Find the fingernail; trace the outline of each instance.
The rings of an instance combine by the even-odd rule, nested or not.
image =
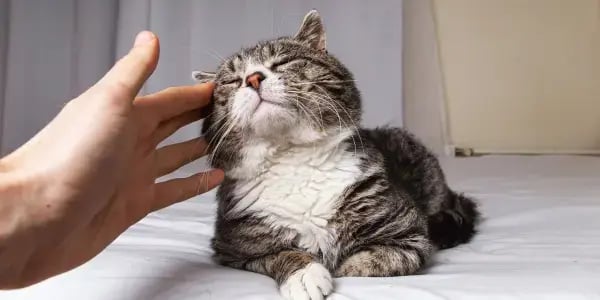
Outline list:
[[[155,35],[152,32],[148,31],[143,31],[139,33],[138,34],[135,39],[134,46],[134,47],[139,46],[147,45],[148,44],[155,39]]]

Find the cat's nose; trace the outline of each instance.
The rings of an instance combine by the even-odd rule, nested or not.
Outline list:
[[[250,75],[246,77],[246,82],[247,86],[250,86],[257,90],[259,89],[260,85],[261,82],[265,79],[265,75],[261,72],[255,72]]]

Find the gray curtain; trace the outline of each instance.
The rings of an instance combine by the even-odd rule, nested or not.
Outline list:
[[[190,72],[197,69],[211,70],[215,68],[222,57],[230,54],[244,45],[250,45],[260,39],[295,33],[305,13],[312,8],[317,8],[322,14],[327,30],[329,50],[341,59],[355,74],[357,83],[363,94],[365,111],[364,124],[370,126],[385,124],[401,125],[402,107],[401,96],[402,42],[402,2],[394,0],[365,1],[361,0],[305,1],[283,0],[102,0],[0,0],[0,143],[2,154],[11,151],[27,140],[54,116],[66,100],[76,95],[98,79],[111,66],[115,59],[127,52],[136,33],[143,29],[152,29],[161,39],[161,58],[157,70],[144,88],[143,93],[158,91],[168,86],[190,84]],[[195,123],[183,129],[166,142],[170,143],[198,136],[199,124]]]
[[[11,151],[26,141],[45,125],[61,108],[66,101],[79,93],[102,76],[114,61],[116,25],[118,8],[116,0],[0,0],[2,3],[0,24],[4,24],[0,30],[6,32],[5,36],[0,35],[0,48],[5,50],[0,67],[0,73],[5,74],[0,80],[2,104],[1,117],[2,122],[1,143],[3,155]]]
[[[4,102],[6,74],[7,45],[8,39],[8,29],[9,1],[0,1],[0,156],[2,153],[2,148],[4,115],[3,110],[4,106]]]

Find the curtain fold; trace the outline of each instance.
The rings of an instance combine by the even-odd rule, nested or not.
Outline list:
[[[114,51],[116,58],[120,58],[128,52],[132,45],[135,35],[140,31],[150,29],[150,13],[151,5],[150,0],[118,0],[118,10],[115,37],[115,47]],[[147,92],[145,86],[140,93],[144,94]]]
[[[115,56],[115,34],[118,5],[118,0],[9,0],[1,1],[0,20],[5,22],[0,28],[0,32],[6,31],[4,40],[0,38],[0,55],[4,49],[5,62],[1,65],[0,73],[5,75],[0,80],[3,84],[1,114],[1,154],[6,154],[15,149],[29,139],[55,116],[67,100],[79,94],[102,76],[113,63]]]
[[[6,76],[5,81],[2,144],[4,153],[13,149],[27,140],[54,116],[71,93],[71,85],[73,73],[72,58],[75,52],[73,46],[76,2],[72,0],[53,1],[19,0],[14,0],[10,2],[7,50],[8,55],[5,68]]]
[[[2,153],[2,142],[3,123],[4,125],[3,116],[3,112],[5,93],[6,71],[6,62],[8,54],[8,49],[7,45],[8,43],[9,21],[9,13],[10,9],[9,5],[9,1],[0,1],[0,156]]]
[[[119,0],[75,0],[76,9],[75,14],[74,36],[73,49],[76,51],[72,57],[73,70],[71,96],[76,96],[85,90],[107,72],[115,60],[115,55],[117,24],[119,5]]]

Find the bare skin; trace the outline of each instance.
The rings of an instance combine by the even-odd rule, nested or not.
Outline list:
[[[155,183],[156,179],[205,154],[206,144],[204,140],[197,139],[157,149],[159,143],[180,128],[203,117],[202,108],[210,102],[213,84],[170,88],[151,95],[136,97],[141,87],[155,69],[159,55],[159,43],[157,37],[148,31],[138,34],[134,47],[95,85],[78,97],[68,102],[60,113],[43,129],[22,147],[0,160],[0,288],[5,289],[25,287],[74,268],[93,258],[129,227],[150,213],[214,188],[223,180],[223,171],[211,170],[186,178]]]

